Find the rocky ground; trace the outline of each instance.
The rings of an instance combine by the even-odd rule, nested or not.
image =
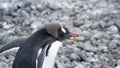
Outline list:
[[[80,35],[81,36],[77,38],[73,38],[70,40],[66,40],[65,43],[70,46],[63,47],[59,50],[58,55],[56,58],[55,65],[53,68],[120,68],[120,17],[120,0],[0,0],[0,47],[1,47],[7,43],[15,39],[29,36],[34,32],[36,31],[38,27],[46,23],[55,22],[62,23],[60,24],[65,24],[71,31],[76,33]],[[11,68],[12,62],[13,62],[16,51],[17,50],[5,53],[4,53],[0,55],[0,68]]]

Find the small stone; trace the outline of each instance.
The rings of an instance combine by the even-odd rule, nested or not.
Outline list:
[[[108,46],[109,49],[113,49],[118,47],[117,46],[116,43],[110,43]]]
[[[30,7],[25,7],[27,8],[22,9],[29,13],[31,12],[31,11]]]
[[[82,51],[79,53],[78,53],[81,58],[81,61],[88,61],[87,58],[86,53],[85,55],[86,52],[84,50]]]
[[[119,41],[120,40],[114,39],[110,41],[117,44]]]
[[[116,19],[118,20],[115,20],[115,24],[120,30],[120,19]]]
[[[72,66],[72,64],[68,63],[66,63],[65,66],[65,68],[71,68]]]
[[[14,3],[14,7],[16,8],[17,11],[20,7],[21,8],[25,6],[25,2],[24,2],[20,0],[14,0],[13,5]]]
[[[30,6],[31,10],[36,10],[36,6],[34,5],[32,5]]]
[[[79,56],[75,53],[71,53],[73,54],[70,54],[69,58],[70,56],[70,60],[73,60],[71,61],[76,60],[76,61],[80,60],[80,56]]]
[[[102,38],[109,40],[111,39],[111,36],[108,36],[110,35],[104,32],[102,34]]]
[[[116,39],[120,39],[120,35],[118,34],[114,34],[113,33],[112,38]]]
[[[86,38],[84,39],[89,39],[91,37],[91,33],[88,31],[82,31],[78,34],[80,34],[80,36],[84,36]]]
[[[102,8],[106,8],[107,6],[107,2],[104,0],[99,0],[101,1],[98,0],[95,5],[97,6],[95,7]]]
[[[100,56],[99,57],[99,61],[104,62],[102,63],[107,63],[109,61],[108,57],[102,55]]]
[[[85,41],[85,37],[84,36],[80,36],[74,39],[77,41]]]
[[[91,55],[87,55],[90,57],[87,58],[89,62],[95,62],[99,61],[98,55],[93,56]]]
[[[97,50],[97,48],[92,46],[91,44],[87,43],[86,43],[83,45],[85,50],[88,51],[96,52]]]
[[[81,22],[74,22],[73,25],[75,27],[79,27],[85,23]]]
[[[13,23],[13,18],[10,16],[3,16],[3,20],[8,23],[11,24]]]
[[[0,15],[8,14],[12,14],[10,13],[14,10],[14,6],[10,3],[8,3],[4,2],[6,3],[0,3]]]
[[[47,7],[45,5],[41,4],[37,4],[36,7],[36,8],[38,11],[42,11],[46,9]]]
[[[120,65],[120,58],[117,62],[117,65]]]
[[[110,26],[108,29],[108,31],[110,31],[112,33],[117,33],[118,32],[118,28],[117,27],[113,25],[114,26]]]
[[[17,13],[22,17],[29,17],[29,15],[25,10],[21,10]]]
[[[16,17],[13,19],[13,23],[17,25],[22,25],[25,19],[24,17]]]
[[[84,65],[83,65],[79,63],[73,68],[85,68]]]
[[[120,2],[117,2],[114,7],[119,10],[120,9],[120,6],[119,6]],[[117,1],[117,0],[116,0]],[[119,0],[118,1],[119,1]]]
[[[40,12],[38,11],[34,11],[36,10],[32,11],[31,12],[32,16],[40,17],[38,16],[40,16]]]
[[[107,24],[108,27],[114,25],[115,24],[113,20],[112,22],[111,19]]]
[[[99,50],[103,50],[104,52],[108,52],[108,46],[107,48],[106,43],[100,43],[98,44],[99,46],[98,45]]]
[[[104,68],[113,68],[105,64],[101,67]]]
[[[94,33],[92,37],[96,39],[100,39],[102,36],[102,34],[100,33],[95,33],[95,35]]]
[[[119,65],[114,68],[120,68],[120,65]]]
[[[65,68],[63,64],[57,61],[56,60],[55,64],[57,68]]]
[[[65,61],[63,62],[65,63],[69,63],[70,61],[67,57],[63,56],[61,56],[60,59],[61,60]]]

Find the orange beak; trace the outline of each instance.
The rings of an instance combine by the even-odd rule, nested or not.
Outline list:
[[[72,33],[71,32],[70,37],[78,37],[80,35]]]

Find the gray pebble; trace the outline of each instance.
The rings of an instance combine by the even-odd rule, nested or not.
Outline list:
[[[113,20],[112,22],[111,19],[107,24],[108,27],[114,25],[115,24]]]
[[[104,0],[99,0],[101,1],[98,0],[95,5],[97,6],[95,7],[102,8],[106,8],[108,6],[106,1]]]
[[[14,0],[13,3],[16,10],[18,10],[18,6],[20,8],[24,7],[25,3],[24,1],[18,0]]]
[[[120,65],[118,65],[114,68],[120,68]]]
[[[120,35],[118,34],[113,34],[112,37],[114,39],[120,39]]]
[[[79,56],[75,53],[71,53],[73,54],[70,54],[69,58],[71,59],[69,60],[75,61],[79,61],[81,59],[80,56]]]
[[[116,19],[118,20],[115,20],[115,24],[120,30],[120,19]]]
[[[117,65],[120,65],[120,60],[118,60],[117,63]]]
[[[22,10],[18,11],[18,13],[20,16],[21,17],[29,17],[29,15],[25,10]]]
[[[117,48],[117,47],[116,43],[110,43],[108,46],[109,49],[113,49]]]
[[[73,26],[75,27],[79,27],[85,23],[81,22],[73,22]]]
[[[101,32],[97,32],[91,36],[94,38],[97,39],[103,38],[102,37],[103,34]]]
[[[17,25],[22,25],[23,24],[25,19],[27,18],[24,17],[16,17],[13,19],[13,23]]]
[[[112,67],[106,64],[103,64],[102,68],[112,68]]]
[[[3,19],[6,23],[11,24],[13,23],[13,18],[10,16],[3,16]]]
[[[100,60],[97,58],[95,58],[91,56],[86,59],[90,62],[96,62]]]
[[[65,68],[72,68],[73,67],[71,63],[66,63],[65,66]]]
[[[62,56],[61,55],[60,60],[63,60],[64,63],[69,63],[70,61],[70,59],[64,56]]]
[[[99,60],[103,63],[107,63],[109,60],[106,56],[99,56]]]
[[[62,63],[61,63],[57,61],[56,60],[55,64],[57,68],[65,68],[63,64],[62,66]]]
[[[86,52],[84,50],[78,53],[81,58],[82,61],[89,61],[87,59]]]
[[[91,33],[88,31],[81,31],[80,34],[80,36],[84,36],[86,38],[84,39],[89,39],[91,37]]]
[[[109,40],[111,39],[111,36],[105,32],[102,33],[102,38]]]
[[[8,14],[12,14],[10,13],[14,10],[14,6],[10,3],[8,3],[4,2],[6,3],[0,3],[0,15]]]
[[[29,15],[31,11],[30,7],[27,7],[22,9],[25,10]]]
[[[113,39],[110,41],[117,44],[119,41],[120,40],[115,39]]]
[[[85,43],[84,45],[84,49],[87,51],[97,52],[95,51],[97,51],[97,48],[93,46],[89,43]]]
[[[120,2],[119,2],[115,4],[115,8],[119,10],[120,8],[119,6]],[[118,0],[118,1],[119,1],[120,0]]]
[[[110,26],[108,29],[108,31],[111,31],[109,32],[116,34],[114,33],[118,33],[118,28],[117,27],[113,25],[114,26]]]
[[[79,63],[73,68],[85,68],[84,65],[83,65]]]
[[[42,4],[36,4],[36,8],[38,11],[42,11],[46,9],[48,7],[46,5]]]

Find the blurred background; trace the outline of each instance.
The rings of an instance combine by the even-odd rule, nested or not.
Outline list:
[[[66,45],[71,45],[69,46],[65,46],[61,48],[60,49],[56,58],[54,67],[52,68],[120,68],[120,17],[120,0],[0,0],[0,47],[4,46],[7,43],[15,39],[20,38],[27,37],[29,36],[33,33],[42,25],[46,23],[57,22],[63,24],[65,24],[70,30],[72,32],[76,33],[80,35],[78,38],[70,39],[72,40],[67,40],[65,41]],[[0,68],[11,68],[16,52],[16,50],[14,51],[8,52],[0,55]]]

